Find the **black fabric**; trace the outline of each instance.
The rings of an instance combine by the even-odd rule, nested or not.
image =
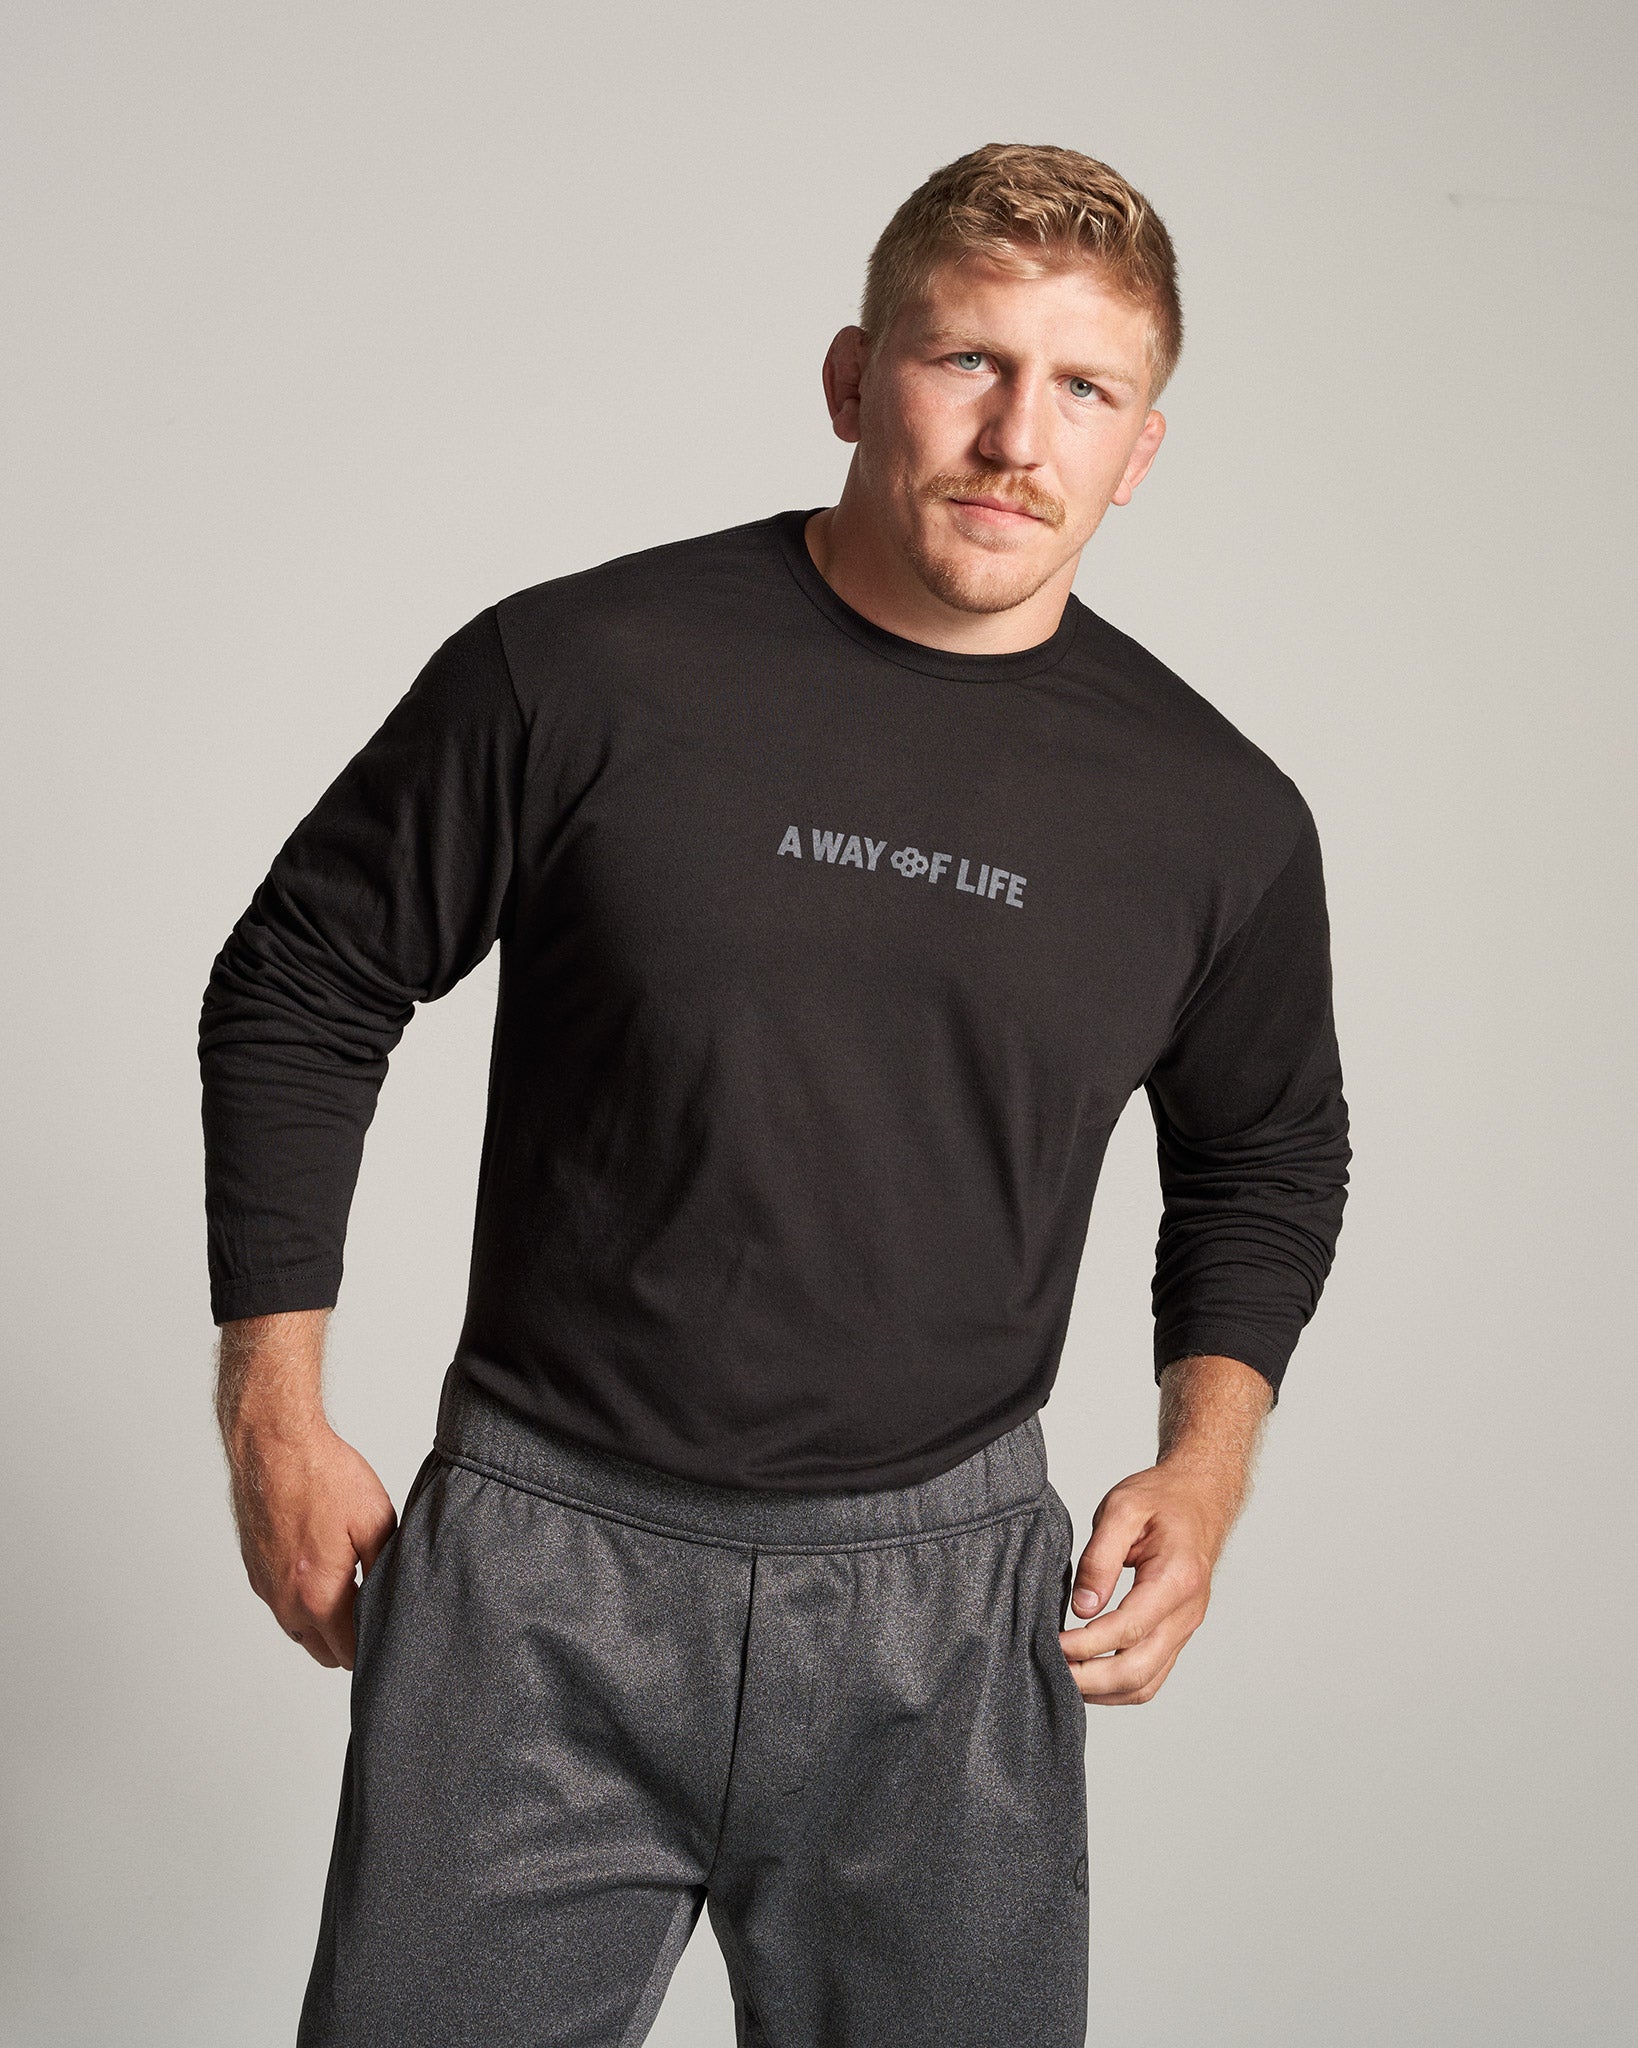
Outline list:
[[[200,1024],[212,1309],[217,1320],[336,1302],[348,1208],[387,1059],[416,1004],[441,996],[500,942],[500,982],[468,1301],[455,1363],[514,1412],[662,1470],[721,1484],[820,1491],[904,1485],[947,1470],[1042,1406],[1056,1373],[1096,1181],[1111,1127],[1140,1086],[1156,1114],[1163,1206],[1155,1280],[1155,1369],[1187,1351],[1227,1352],[1278,1384],[1328,1271],[1340,1225],[1350,1152],[1330,1002],[1329,946],[1319,843],[1301,793],[1264,754],[1161,663],[1073,598],[1051,640],[1017,654],[960,657],[898,638],[852,612],[822,581],[790,513],[543,583],[490,605],[453,635],[290,837],[214,963]]]

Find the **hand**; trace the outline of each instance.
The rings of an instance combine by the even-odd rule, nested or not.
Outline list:
[[[1206,1614],[1214,1566],[1228,1532],[1221,1484],[1209,1474],[1163,1461],[1120,1482],[1101,1501],[1077,1573],[1071,1605],[1080,1614],[1097,1614],[1111,1595],[1125,1565],[1134,1567],[1134,1582],[1117,1606],[1081,1627],[1060,1631],[1060,1641],[1084,1698],[1092,1705],[1143,1704],[1155,1697],[1184,1646]]]
[[[233,1505],[244,1563],[253,1589],[272,1609],[281,1626],[324,1667],[352,1669],[355,1650],[353,1611],[356,1566],[367,1576],[397,1521],[392,1502],[369,1464],[319,1418],[295,1427],[260,1428],[242,1418],[230,1448]]]

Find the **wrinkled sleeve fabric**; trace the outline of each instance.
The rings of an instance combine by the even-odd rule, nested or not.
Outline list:
[[[1294,848],[1247,918],[1222,946],[1144,1083],[1157,1130],[1162,1206],[1153,1288],[1156,1377],[1172,1360],[1200,1352],[1240,1359],[1268,1379],[1275,1399],[1300,1332],[1312,1314],[1331,1266],[1341,1225],[1351,1152],[1333,1014],[1329,930],[1320,845],[1306,804]]]
[[[344,1238],[364,1143],[392,1051],[418,1003],[437,999],[477,965],[502,933],[510,903],[526,733],[492,606],[444,641],[382,723],[290,835],[214,961],[203,1000],[199,1029],[210,1299],[214,1321],[334,1305],[341,1285]]]

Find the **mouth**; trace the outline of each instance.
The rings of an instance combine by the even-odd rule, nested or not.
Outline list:
[[[1005,524],[1015,521],[1029,523],[1043,523],[1038,515],[1025,509],[1014,501],[988,495],[974,496],[951,496],[947,501],[990,522]]]
[[[968,541],[976,541],[984,531],[995,537],[1018,536],[1029,526],[1062,527],[1066,514],[1065,504],[1028,475],[1005,475],[996,470],[974,469],[941,471],[925,479],[919,494],[925,503],[946,503],[959,513]]]

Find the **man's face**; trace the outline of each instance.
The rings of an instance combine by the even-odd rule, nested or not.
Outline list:
[[[1154,457],[1166,422],[1148,406],[1148,313],[1103,285],[1098,270],[1083,262],[1030,277],[971,256],[936,270],[926,297],[904,308],[875,347],[848,334],[861,352],[856,409],[837,412],[836,426],[844,438],[857,440],[856,480],[874,520],[935,597],[963,612],[1000,612],[1022,603],[1074,562],[1111,502],[1124,504]]]

